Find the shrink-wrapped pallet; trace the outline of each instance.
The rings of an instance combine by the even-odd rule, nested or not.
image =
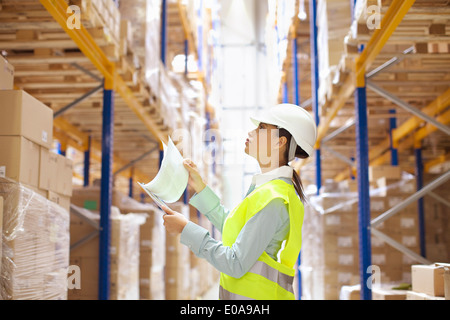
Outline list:
[[[140,277],[139,281],[140,285],[140,299],[157,300],[165,300],[165,280],[164,276],[165,258],[165,232],[162,217],[164,213],[154,205],[146,203],[142,204],[129,197],[121,197],[120,201],[116,201],[119,206],[122,214],[138,213],[147,215],[146,222],[140,226],[140,245],[139,249],[140,257]]]
[[[135,300],[139,299],[139,264],[140,226],[145,222],[146,216],[141,214],[130,214],[122,215],[117,207],[112,207],[110,219],[111,219],[110,265],[110,299],[115,300]],[[71,265],[76,265],[80,267],[81,277],[81,288],[69,290],[69,299],[74,300],[94,300],[98,298],[98,293],[99,247],[98,236],[95,236],[75,248],[71,249],[70,259]],[[79,207],[77,207],[78,215],[71,215],[71,245],[74,245],[87,236],[89,237],[95,230],[94,224],[98,224],[100,218],[98,213],[94,213]]]
[[[0,293],[1,299],[24,300],[67,300],[67,275],[69,264],[69,212],[63,208],[47,199],[24,185],[5,178],[0,178],[0,196],[4,198],[3,213],[2,252],[0,279]]]

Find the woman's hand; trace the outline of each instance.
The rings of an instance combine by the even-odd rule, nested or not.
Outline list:
[[[189,174],[189,177],[188,184],[193,188],[196,193],[198,193],[203,190],[206,186],[206,185],[201,177],[196,165],[189,159],[184,159],[183,163],[184,167],[188,170]]]
[[[186,225],[189,221],[185,216],[180,213],[173,210],[167,207],[163,207],[163,209],[166,213],[163,217],[164,221],[164,225],[167,231],[172,234],[177,234],[181,233]]]

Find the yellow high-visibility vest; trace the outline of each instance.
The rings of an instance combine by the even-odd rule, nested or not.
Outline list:
[[[293,186],[280,179],[276,179],[265,183],[250,193],[228,216],[224,224],[222,235],[223,245],[231,247],[235,242],[237,237],[247,221],[261,210],[272,200],[278,198],[283,199],[288,209],[290,221],[290,229],[284,246],[278,256],[278,261],[274,260],[264,251],[249,271],[240,278],[235,278],[223,273],[220,274],[220,288],[219,295],[220,299],[229,300],[257,299],[262,300],[294,300],[293,282],[295,274],[295,266],[301,247],[302,228],[304,213],[304,208]]]

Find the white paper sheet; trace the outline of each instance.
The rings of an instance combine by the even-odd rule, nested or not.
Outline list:
[[[164,202],[169,203],[177,202],[187,187],[189,173],[185,168],[183,164],[183,158],[171,139],[169,136],[168,147],[163,142],[164,155],[159,172],[157,174],[154,179],[146,184],[140,183],[139,184],[159,206],[164,205]]]

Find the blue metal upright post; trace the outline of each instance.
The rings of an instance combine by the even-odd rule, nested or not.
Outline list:
[[[390,120],[390,141],[391,161],[391,165],[396,166],[398,166],[398,151],[396,147],[393,142],[392,135],[394,129],[396,129],[397,125],[395,116],[391,117],[390,116],[389,122]],[[390,108],[389,113],[394,115],[396,114],[396,110],[395,109],[391,109]]]
[[[372,295],[371,286],[368,282],[372,275],[368,273],[371,262],[371,243],[370,220],[370,203],[368,170],[369,166],[368,149],[368,130],[367,107],[367,102],[365,82],[365,77],[360,77],[357,81],[355,93],[355,114],[356,136],[357,158],[358,202],[358,216],[359,238],[359,265],[361,290],[360,292],[362,300],[372,300]]]
[[[134,172],[134,168],[133,166],[130,170],[129,185],[129,197],[132,198],[133,198],[133,184],[134,186],[133,180]]]
[[[425,234],[425,229],[424,208],[423,197],[418,200],[418,220],[419,230],[420,252],[422,257],[426,258]],[[422,154],[422,150],[420,146],[415,146],[415,159],[416,167],[415,165],[416,181],[417,191],[423,188],[423,169]]]
[[[320,121],[319,114],[318,96],[319,84],[319,71],[318,58],[317,19],[317,4],[316,0],[310,0],[310,36],[311,62],[311,66],[312,100],[312,107],[316,124],[318,126]],[[321,155],[320,148],[318,148],[315,153],[316,169],[316,177],[317,193],[318,195],[321,187]]]
[[[87,148],[84,153],[84,177],[83,186],[85,187],[89,186],[90,176],[90,158],[91,140],[91,136],[89,136],[88,139],[88,143]]]
[[[112,171],[113,149],[114,117],[114,90],[105,89],[103,93],[103,113],[102,136],[102,156],[101,179],[100,215],[99,255],[99,300],[108,300],[110,291],[110,252],[109,248],[110,244],[110,216],[112,200]]]
[[[282,102],[285,103],[289,103],[289,100],[288,85],[286,81],[283,84],[283,91]]]
[[[294,102],[296,105],[300,105],[300,95],[299,84],[298,65],[298,61],[297,56],[298,48],[297,39],[295,35],[294,34],[292,45],[292,56],[293,62],[292,60],[293,66],[293,81],[294,91],[293,89],[294,97]]]
[[[67,148],[67,144],[65,141],[61,143],[60,148],[60,154],[65,157],[66,157]]]
[[[161,0],[161,32],[161,39],[160,56],[161,60],[164,65],[166,65],[166,58],[167,38],[167,0]]]

